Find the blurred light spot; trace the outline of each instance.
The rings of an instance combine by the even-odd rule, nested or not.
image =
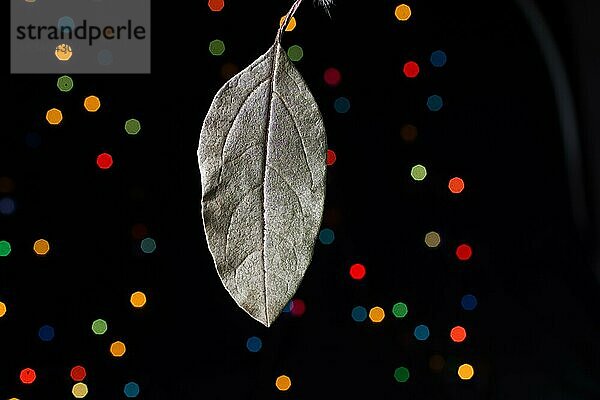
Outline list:
[[[462,244],[457,247],[456,251],[456,255],[458,259],[462,261],[466,261],[470,259],[472,256],[472,248],[467,244]]]
[[[111,344],[110,349],[110,353],[115,357],[122,357],[126,352],[126,347],[124,343],[120,341],[116,341]]]
[[[50,248],[50,245],[48,241],[44,239],[39,239],[34,242],[33,249],[36,254],[41,256],[45,255],[49,252]]]
[[[134,225],[133,226],[131,232],[133,238],[139,240],[140,240],[148,234],[148,231],[146,225],[139,223]]]
[[[306,310],[306,306],[304,301],[301,299],[292,299],[290,307],[290,311],[291,315],[296,317],[300,317],[304,314]]]
[[[430,334],[429,328],[425,325],[419,325],[415,328],[414,333],[414,335],[417,340],[424,341],[428,339]]]
[[[226,62],[228,63],[223,64],[220,70],[221,77],[225,80],[228,80],[234,76],[239,72],[239,69],[237,65],[230,62]]]
[[[319,235],[319,239],[323,245],[329,245],[333,243],[335,239],[335,235],[333,230],[332,230],[328,228],[321,230],[321,231]]]
[[[221,12],[225,5],[224,0],[209,0],[208,2],[208,6],[211,11],[216,12]]]
[[[127,134],[131,135],[135,135],[139,133],[141,129],[141,124],[139,120],[135,119],[131,118],[133,119],[128,119],[125,123],[125,130]]]
[[[147,237],[142,240],[140,245],[141,249],[145,254],[149,254],[153,253],[156,249],[156,244],[155,240],[149,237]]]
[[[436,112],[442,109],[443,105],[443,100],[441,96],[437,95],[433,95],[428,97],[427,102],[427,107],[428,107],[430,111],[432,111]]]
[[[392,311],[393,315],[397,318],[404,318],[408,313],[408,308],[406,304],[402,302],[397,302],[397,303],[393,305]]]
[[[412,13],[410,7],[405,4],[401,4],[397,6],[395,10],[395,14],[396,18],[400,21],[406,21],[410,18]]]
[[[101,153],[101,154],[97,156],[96,162],[98,167],[101,169],[106,170],[111,168],[113,164],[113,158],[110,154],[106,153]]]
[[[209,50],[212,55],[217,56],[221,56],[225,51],[225,45],[223,41],[218,39],[214,39],[216,40],[211,41],[209,45]]]
[[[72,389],[72,393],[75,398],[83,398],[87,396],[88,392],[88,388],[86,384],[81,382],[78,382],[73,385]]]
[[[345,114],[346,113],[350,110],[351,106],[349,99],[345,97],[339,97],[334,101],[334,105],[335,111],[341,114]]]
[[[445,364],[445,362],[444,358],[440,355],[432,355],[429,360],[429,366],[432,371],[436,372],[440,372],[443,368]]]
[[[290,389],[291,385],[291,380],[288,376],[284,375],[280,375],[282,376],[277,377],[276,382],[275,384],[278,390],[282,391],[286,391]]]
[[[14,183],[12,179],[8,177],[0,177],[0,193],[11,193],[14,189]]]
[[[325,70],[323,78],[326,84],[333,87],[338,86],[341,82],[342,78],[341,73],[337,68],[331,67]]]
[[[132,382],[127,383],[124,387],[124,393],[126,397],[130,398],[134,398],[138,396],[140,392],[140,388],[138,384],[137,383],[132,381]]]
[[[351,315],[353,320],[357,322],[363,322],[367,319],[368,315],[366,308],[362,306],[357,306],[352,309]]]
[[[416,139],[418,134],[418,130],[415,126],[410,124],[405,124],[401,129],[400,134],[403,140],[410,143],[410,142],[414,142]]]
[[[439,246],[441,242],[441,238],[439,234],[434,231],[430,231],[432,232],[428,232],[425,236],[425,242],[427,246],[431,248],[435,248]]]
[[[289,313],[291,310],[292,301],[290,300],[284,307],[282,311],[282,312],[287,313]]]
[[[463,380],[470,380],[474,375],[474,368],[469,364],[463,364],[459,366],[458,371],[458,376]]]
[[[42,140],[40,135],[34,132],[28,132],[25,137],[25,141],[28,147],[33,148],[37,148],[42,144]]]
[[[36,379],[36,372],[31,368],[24,368],[20,373],[19,378],[20,376],[20,381],[24,384],[32,384]]]
[[[410,376],[409,370],[405,367],[399,367],[395,369],[394,373],[394,377],[396,381],[400,383],[404,383],[408,381]]]
[[[403,72],[406,77],[409,78],[413,78],[417,77],[420,71],[419,65],[416,62],[412,61],[408,61],[410,62],[406,62],[403,68]]]
[[[103,49],[98,52],[97,56],[97,60],[100,66],[108,66],[112,64],[113,62],[113,55],[111,51],[107,49]]]
[[[100,108],[101,105],[100,100],[97,96],[89,96],[85,98],[84,103],[84,108],[89,112],[97,112]]]
[[[333,150],[329,149],[328,148],[326,158],[326,162],[327,166],[331,166],[336,162],[337,158],[336,154]]]
[[[6,315],[7,309],[6,304],[4,302],[0,301],[0,318],[4,317]]]
[[[437,51],[432,52],[430,59],[431,64],[435,67],[442,67],[446,64],[447,60],[447,56],[445,52],[441,50],[435,50]]]
[[[130,302],[134,308],[143,308],[147,301],[146,295],[143,292],[139,291],[137,291],[130,295]]]
[[[385,317],[385,313],[383,309],[377,306],[370,309],[369,314],[369,319],[374,323],[378,323],[382,322]]]
[[[461,193],[464,190],[465,186],[464,182],[461,178],[457,177],[455,177],[450,179],[448,186],[449,189],[452,193],[457,194]]]
[[[70,376],[73,381],[78,382],[83,381],[85,378],[87,373],[84,367],[79,365],[74,367],[73,367],[70,372]]]
[[[102,319],[98,319],[92,322],[92,331],[97,335],[102,335],[106,333],[108,329],[108,325],[106,321]]]
[[[74,86],[74,83],[71,77],[65,75],[60,77],[59,77],[57,81],[57,86],[60,91],[64,92],[68,92],[72,90]]]
[[[0,257],[4,257],[8,256],[11,252],[12,249],[10,243],[7,241],[3,240],[1,241],[0,242]]]
[[[289,32],[294,30],[296,27],[297,23],[295,17],[292,16],[292,17],[288,23],[287,27],[286,27],[285,31]],[[285,14],[283,17],[281,17],[279,24],[279,26],[282,26],[284,23],[286,18]]]
[[[41,340],[45,342],[48,342],[53,340],[55,336],[55,331],[53,327],[49,325],[45,325],[39,328],[38,335]]]
[[[357,280],[361,280],[365,277],[366,273],[366,269],[363,264],[357,263],[351,266],[349,271],[351,278]]]
[[[255,353],[260,351],[262,347],[262,341],[259,337],[253,336],[249,338],[248,337],[246,344],[247,349],[251,352]]]
[[[73,19],[69,16],[64,16],[58,19],[57,27],[63,32],[67,33],[72,31],[75,27],[75,23]]]
[[[427,175],[427,172],[426,167],[420,164],[417,164],[411,168],[411,176],[414,180],[419,181],[421,181],[425,179]]]
[[[71,46],[65,43],[63,43],[56,46],[54,54],[59,61],[68,61],[72,58],[73,52]]]
[[[303,58],[304,54],[303,49],[301,46],[297,45],[293,45],[291,46],[290,46],[287,52],[288,56],[289,57],[291,61],[297,62],[301,60]]]
[[[53,108],[49,110],[48,110],[46,114],[46,119],[48,123],[52,125],[56,125],[60,124],[63,118],[62,112],[59,109]]]
[[[463,309],[467,311],[471,311],[475,309],[476,308],[478,303],[477,299],[474,295],[470,294],[467,294],[462,297],[461,301],[461,305]]]
[[[7,197],[0,200],[0,213],[4,215],[8,215],[12,214],[15,210],[15,204],[12,198]]]
[[[455,342],[457,343],[461,343],[462,342],[466,339],[467,335],[465,328],[461,326],[455,326],[455,327],[451,329],[450,334],[451,339]]]

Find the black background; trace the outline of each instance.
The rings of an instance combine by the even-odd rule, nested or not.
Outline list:
[[[364,398],[501,399],[600,399],[598,336],[598,281],[594,271],[596,198],[594,117],[591,91],[598,75],[589,66],[597,61],[589,50],[594,6],[547,4],[541,8],[559,46],[575,94],[584,160],[587,225],[575,225],[553,85],[539,47],[521,10],[513,2],[410,2],[414,14],[408,23],[398,23],[393,14],[396,2],[340,0],[329,16],[306,2],[297,13],[298,28],[284,35],[284,47],[300,43],[306,55],[297,65],[322,110],[330,146],[339,158],[329,169],[324,227],[333,229],[337,239],[328,247],[317,242],[314,259],[296,296],[306,301],[306,313],[298,319],[286,313],[267,329],[239,310],[220,283],[204,240],[200,212],[200,183],[196,155],[201,124],[214,94],[225,81],[221,70],[226,61],[243,68],[271,46],[279,19],[290,5],[283,1],[231,1],[221,13],[211,13],[205,3],[152,2],[152,75],[72,75],[76,85],[69,94],[57,91],[56,76],[5,76],[6,101],[0,153],[0,175],[12,180],[16,213],[0,217],[0,239],[11,241],[13,252],[0,260],[0,298],[10,310],[0,321],[0,396],[24,400],[70,398],[69,368],[81,363],[88,371],[89,399],[123,398],[123,385],[132,379],[141,385],[140,399],[168,399]],[[355,323],[349,315],[355,305],[384,307],[388,316],[381,324]],[[143,222],[158,245],[155,254],[142,254],[130,228]],[[332,89],[322,81],[323,70],[333,66],[342,72],[343,84]],[[143,310],[133,310],[127,299],[134,290],[143,290],[150,300]],[[474,257],[466,263],[457,261],[453,250],[464,241],[474,246]],[[62,109],[65,119],[59,127],[50,127],[43,118],[51,107]],[[357,261],[367,266],[367,277],[360,283],[349,278],[348,267]],[[469,337],[462,345],[453,343],[447,334],[455,324],[466,327]],[[452,196],[446,185],[452,176],[461,176],[467,184],[464,194]],[[425,247],[422,237],[432,229],[442,234],[442,246],[434,250]],[[105,151],[112,154],[116,164],[107,172],[97,169],[95,157]],[[38,238],[47,238],[52,246],[47,257],[37,257],[30,248]],[[418,61],[422,73],[413,81],[403,76],[402,67],[407,60]],[[83,110],[83,98],[93,94],[102,100],[102,108],[94,115]],[[19,370],[34,367],[39,377],[31,387],[19,384]],[[110,322],[107,335],[95,337],[89,324],[99,316]],[[123,359],[111,358],[107,347],[118,338],[128,345]],[[432,68],[428,55],[440,48],[449,55],[444,68]],[[480,303],[473,312],[462,311],[460,300],[465,293],[475,293]],[[207,43],[219,37],[228,46],[223,57],[210,56]],[[142,122],[141,134],[126,136],[122,123],[133,116]],[[455,371],[464,361],[475,366],[475,378],[462,382]],[[430,94],[441,94],[446,105],[435,114],[424,105]],[[409,315],[401,321],[392,317],[391,306],[399,300],[408,303]],[[410,122],[420,131],[414,143],[403,141],[399,129]],[[420,323],[428,324],[432,334],[426,342],[415,341],[412,330]],[[56,328],[56,339],[41,343],[36,331],[46,323]],[[409,169],[418,162],[428,166],[427,180],[414,182]],[[336,114],[332,102],[341,95],[352,101],[349,114]],[[246,339],[255,334],[263,340],[263,349],[254,355],[245,348]],[[397,383],[392,374],[397,366],[407,366],[412,374],[408,383]],[[292,377],[292,390],[279,393],[274,383],[281,373]],[[441,373],[429,369],[429,358],[437,353],[447,361]],[[27,143],[33,132],[42,140],[37,148]]]

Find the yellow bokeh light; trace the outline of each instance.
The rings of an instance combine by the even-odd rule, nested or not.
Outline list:
[[[2,318],[6,313],[7,309],[5,303],[4,303],[0,301],[0,318]]]
[[[56,125],[60,124],[63,118],[62,112],[59,109],[53,108],[49,110],[48,110],[46,114],[46,119],[50,125]]]
[[[427,246],[431,248],[435,248],[439,246],[441,242],[441,238],[439,234],[437,232],[433,231],[428,233],[425,236],[425,242]]]
[[[97,112],[99,109],[101,105],[100,100],[97,96],[88,96],[84,101],[84,105],[85,109],[89,112]]]
[[[146,296],[143,292],[139,291],[135,291],[131,296],[130,299],[131,304],[136,308],[141,308],[146,304],[147,300]]]
[[[125,354],[126,350],[126,347],[124,343],[120,341],[116,341],[111,344],[110,349],[110,353],[115,357],[121,357]]]
[[[288,376],[284,375],[280,375],[282,376],[277,377],[275,385],[280,391],[288,391],[291,386],[291,380]]]
[[[409,6],[405,4],[400,4],[402,5],[397,6],[395,10],[395,15],[398,20],[402,21],[406,21],[410,18],[412,13],[410,8]]]
[[[86,384],[81,382],[74,384],[73,388],[72,389],[72,393],[75,398],[83,398],[87,396],[88,392],[88,388]]]
[[[463,380],[470,380],[474,375],[474,368],[469,364],[463,364],[459,366],[458,371],[458,376]]]
[[[287,27],[286,27],[285,31],[289,32],[294,30],[297,24],[296,21],[295,17],[292,17],[288,23]],[[281,26],[284,24],[286,17],[287,16],[282,16],[284,17],[281,17],[279,25]]]
[[[376,323],[380,323],[385,317],[385,311],[380,307],[377,306],[370,309],[369,313],[369,317],[372,322]]]
[[[34,242],[33,248],[34,252],[38,255],[45,255],[49,252],[50,248],[50,245],[48,241],[44,239],[39,239]]]
[[[73,54],[72,47],[67,44],[59,44],[55,49],[55,55],[58,60],[62,61],[66,61],[70,60]]]

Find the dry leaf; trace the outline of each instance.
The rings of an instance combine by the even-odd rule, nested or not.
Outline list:
[[[257,320],[268,326],[275,320],[296,291],[312,258],[314,245],[321,221],[325,194],[326,154],[326,137],[322,119],[316,103],[307,86],[279,43],[279,34],[276,42],[267,52],[225,84],[216,95],[203,124],[198,153],[202,184],[202,214],[207,241],[219,275],[225,287],[238,305]]]

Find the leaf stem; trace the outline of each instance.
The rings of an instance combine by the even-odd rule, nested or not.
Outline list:
[[[295,0],[295,1],[288,13],[287,13],[284,21],[281,25],[278,31],[276,39],[276,42],[279,43],[281,42],[281,37],[287,26],[289,22],[303,1],[304,0]]]

